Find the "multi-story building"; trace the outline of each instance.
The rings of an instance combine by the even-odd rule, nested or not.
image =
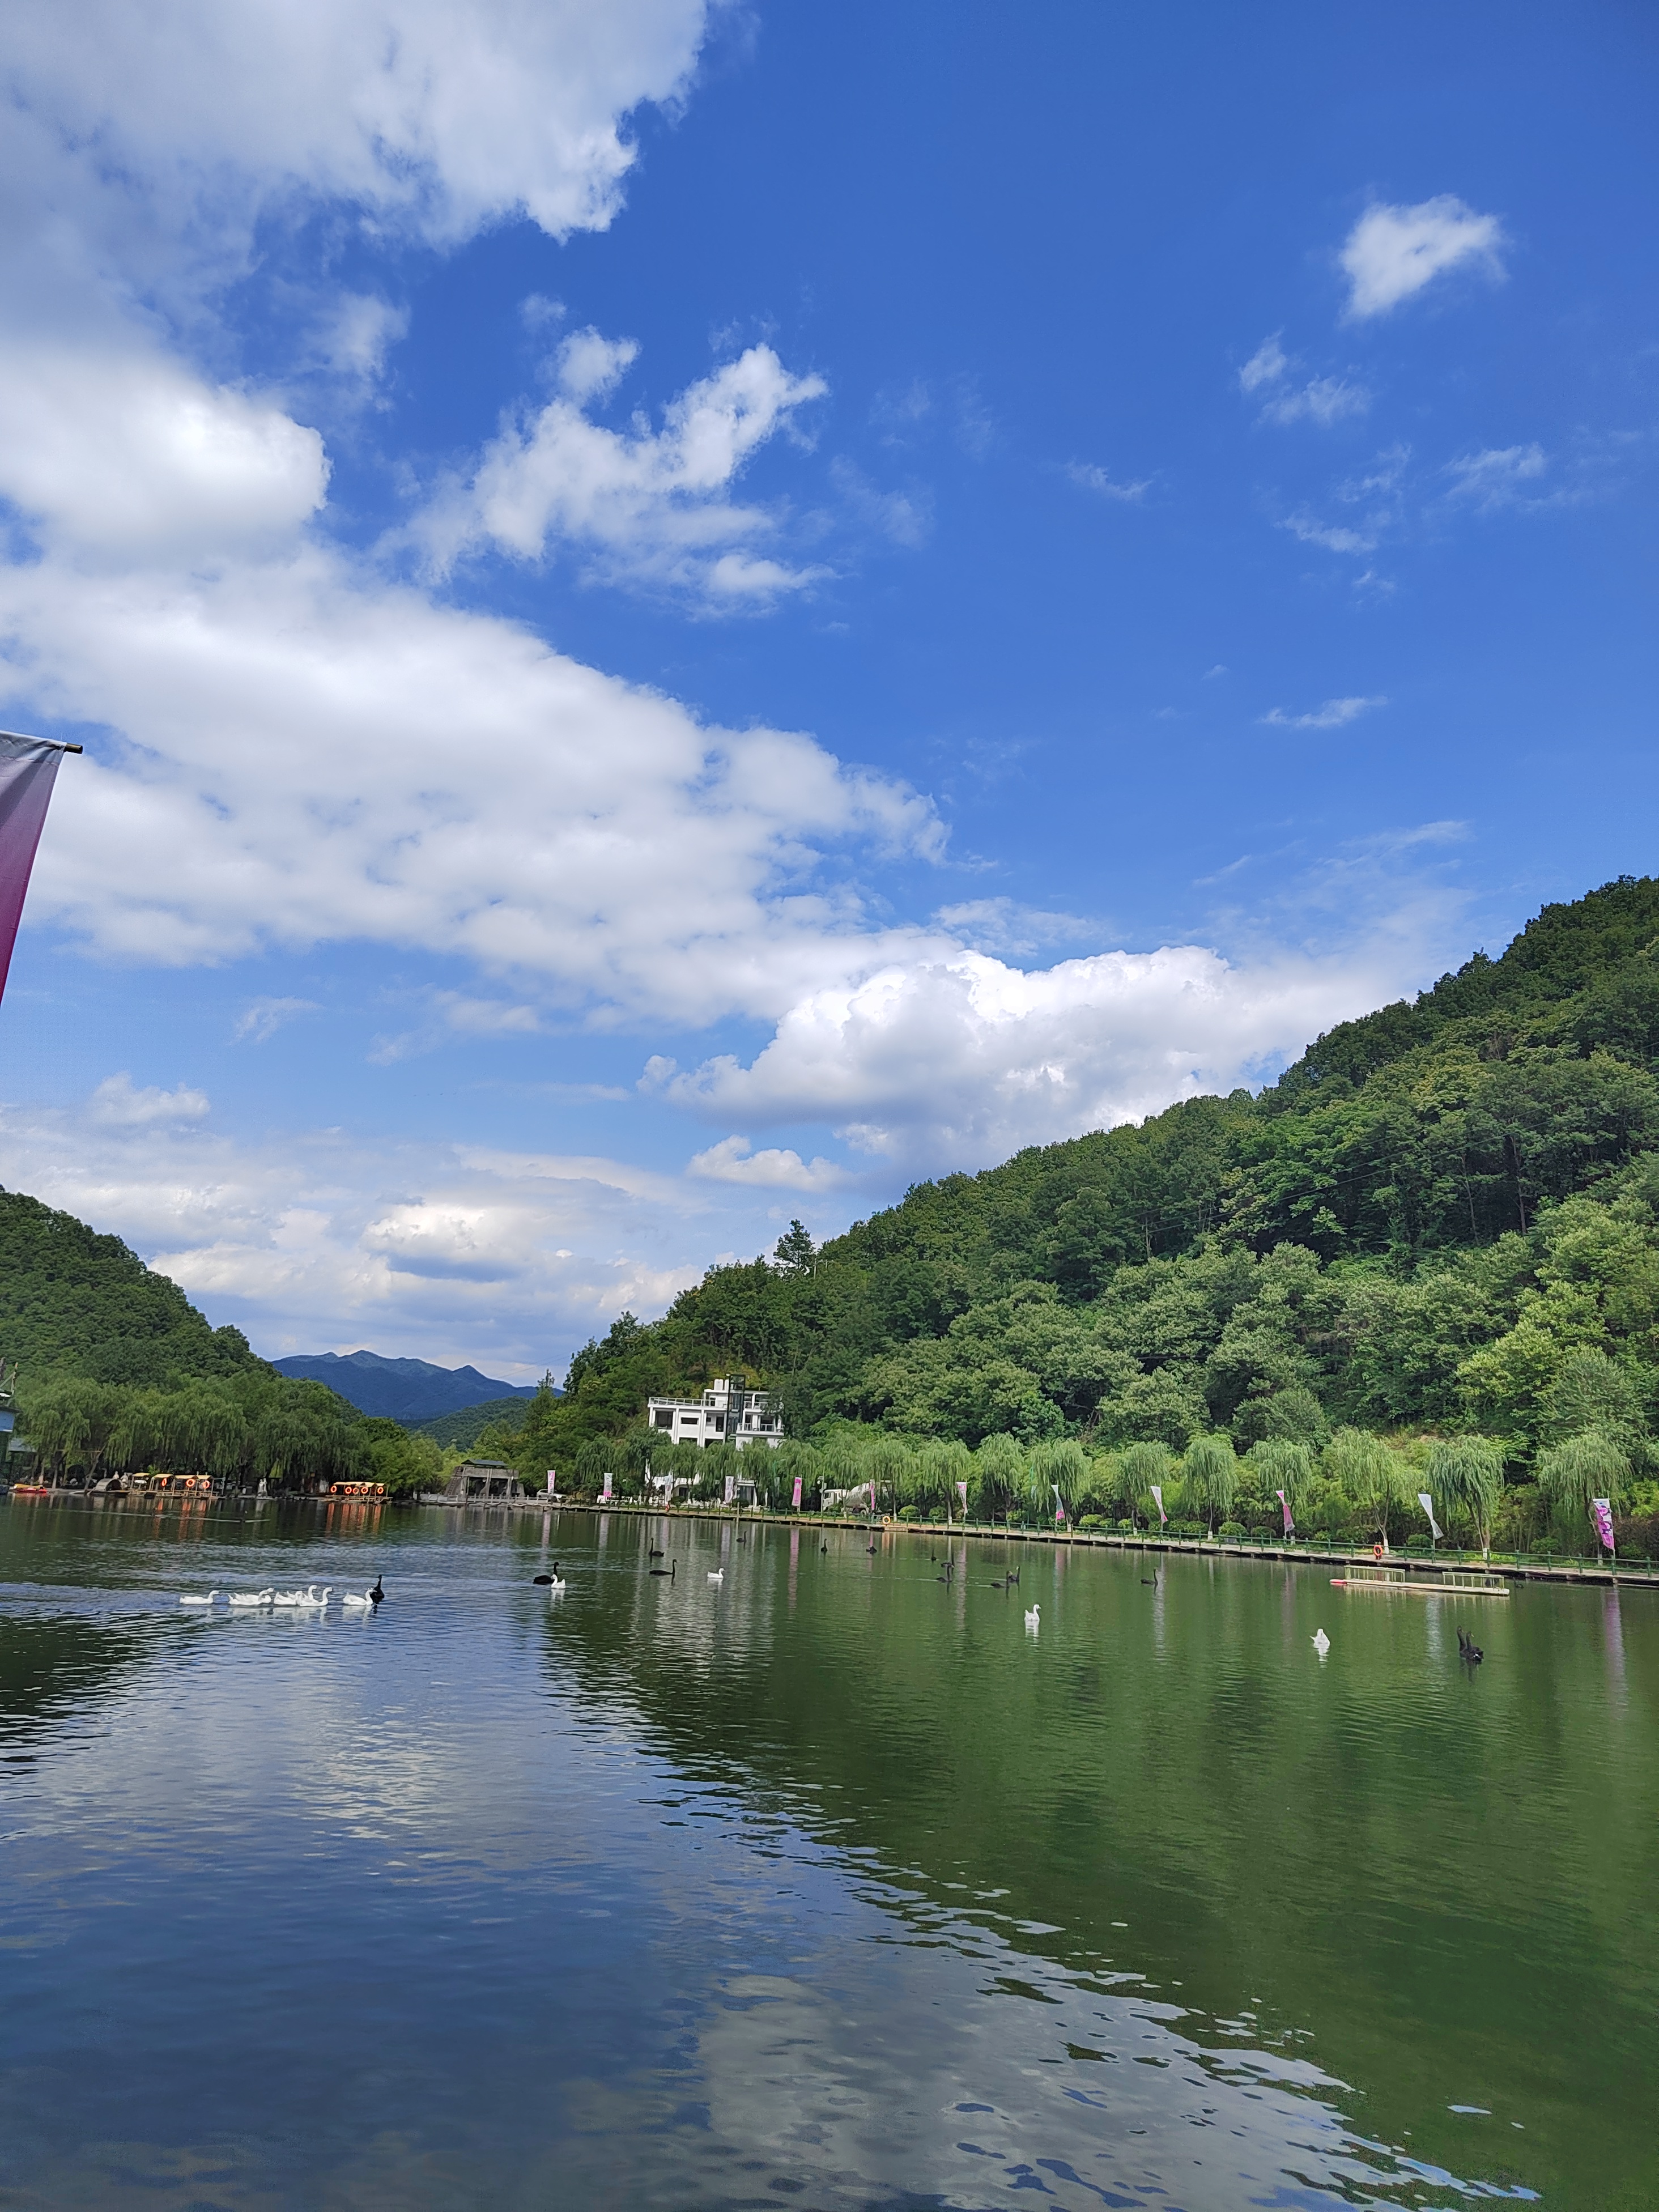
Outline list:
[[[739,1449],[756,1443],[775,1448],[783,1441],[782,1417],[770,1407],[769,1393],[747,1389],[742,1377],[716,1378],[696,1401],[653,1398],[647,1401],[647,1425],[674,1442],[689,1441],[702,1447],[715,1442],[728,1442]]]

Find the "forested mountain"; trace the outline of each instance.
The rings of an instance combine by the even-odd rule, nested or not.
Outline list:
[[[736,1365],[779,1394],[793,1435],[824,1442],[848,1420],[970,1447],[1004,1435],[1027,1447],[1073,1437],[1090,1454],[1150,1444],[1179,1454],[1196,1437],[1224,1431],[1239,1449],[1278,1438],[1316,1452],[1333,1430],[1486,1435],[1516,1475],[1544,1448],[1590,1432],[1641,1468],[1659,1382],[1659,880],[1622,878],[1577,902],[1546,908],[1496,960],[1480,954],[1419,997],[1332,1030],[1264,1093],[1190,1099],[1143,1123],[1026,1152],[993,1170],[931,1182],[819,1249],[794,1231],[769,1260],[714,1269],[652,1327],[625,1319],[574,1362],[554,1423],[565,1451],[636,1421],[647,1390],[694,1384]]]
[[[235,1328],[213,1328],[174,1282],[149,1268],[125,1243],[30,1197],[0,1190],[0,1352],[33,1381],[73,1374],[110,1383],[154,1386],[191,1377],[228,1377],[249,1370],[269,1374]]]
[[[485,1376],[471,1364],[450,1370],[416,1358],[388,1358],[362,1349],[346,1356],[333,1353],[284,1356],[271,1362],[276,1371],[289,1377],[322,1382],[366,1414],[392,1419],[405,1425],[419,1425],[495,1401],[532,1398],[535,1386],[517,1386]]]

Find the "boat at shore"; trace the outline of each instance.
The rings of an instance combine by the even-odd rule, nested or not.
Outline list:
[[[1332,1587],[1353,1591],[1402,1592],[1408,1595],[1492,1597],[1508,1600],[1511,1593],[1504,1578],[1484,1570],[1442,1570],[1435,1580],[1398,1565],[1355,1564],[1345,1575],[1330,1578]]]

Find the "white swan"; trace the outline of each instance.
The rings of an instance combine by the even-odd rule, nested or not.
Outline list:
[[[210,1607],[217,1598],[219,1593],[215,1589],[205,1595],[179,1595],[179,1602],[182,1605],[198,1607]]]
[[[708,1580],[711,1584],[720,1585],[723,1582],[724,1570],[708,1571]]]
[[[326,1586],[319,1594],[316,1584],[309,1585],[306,1593],[298,1598],[297,1602],[302,1607],[309,1609],[319,1609],[326,1607],[332,1586]]]
[[[257,1594],[234,1594],[229,1596],[228,1602],[232,1607],[249,1608],[267,1607],[274,1602],[274,1592],[268,1589]]]
[[[295,1589],[293,1591],[275,1593],[271,1601],[274,1606],[280,1607],[295,1607],[305,1603],[305,1594]]]
[[[1322,1627],[1315,1633],[1311,1640],[1322,1659],[1327,1655],[1331,1647],[1331,1641]]]
[[[374,1601],[371,1594],[366,1592],[362,1595],[348,1594],[344,1595],[342,1601],[344,1607],[356,1610],[373,1611]]]
[[[1040,1603],[1034,1602],[1033,1606],[1024,1612],[1024,1624],[1028,1631],[1036,1632],[1040,1629]]]
[[[564,1578],[555,1575],[550,1578],[546,1586],[553,1595],[562,1593],[568,1589],[568,1581]]]

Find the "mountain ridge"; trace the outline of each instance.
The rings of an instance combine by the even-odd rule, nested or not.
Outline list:
[[[517,1386],[486,1376],[469,1364],[451,1370],[416,1358],[388,1358],[362,1348],[350,1354],[288,1355],[270,1363],[278,1372],[291,1378],[323,1382],[365,1414],[396,1419],[407,1425],[418,1425],[487,1402],[532,1398],[535,1386]]]

